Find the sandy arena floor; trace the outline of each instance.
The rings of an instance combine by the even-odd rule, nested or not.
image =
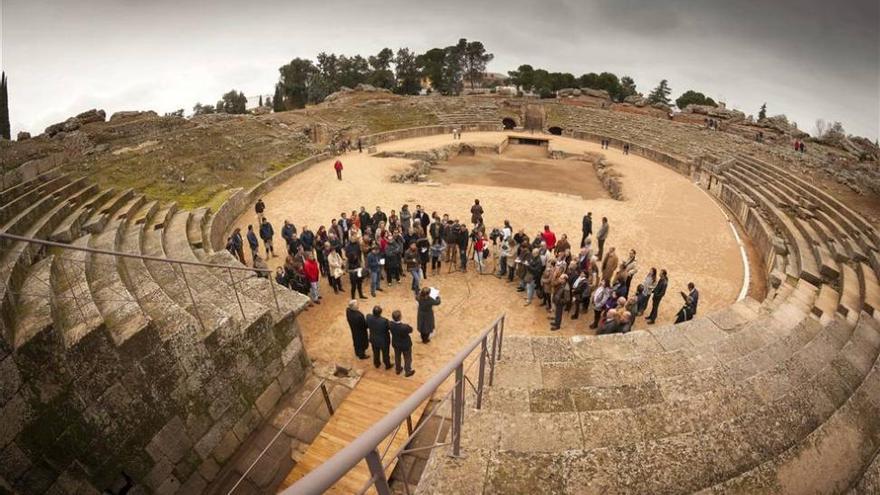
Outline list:
[[[602,198],[522,188],[558,176],[561,191],[576,191],[563,183],[583,174],[585,184],[597,182],[590,164],[567,159],[553,164],[525,163],[519,179],[501,181],[504,186],[488,184],[488,179],[468,180],[466,173],[432,173],[432,180],[450,181],[439,186],[389,183],[389,176],[408,168],[408,160],[349,153],[341,157],[345,167],[343,181],[336,181],[332,160],[323,162],[298,175],[265,196],[266,214],[276,228],[276,245],[283,243],[279,234],[284,218],[291,221],[300,229],[307,224],[313,231],[345,212],[364,206],[372,213],[378,204],[387,213],[407,202],[413,210],[416,203],[467,222],[473,199],[480,198],[487,226],[500,226],[505,218],[532,236],[547,222],[558,236],[567,232],[573,244],[579,243],[581,218],[587,211],[593,211],[594,231],[602,216],[608,216],[611,227],[606,249],[614,245],[622,256],[632,247],[638,252],[639,270],[635,280],[641,282],[650,267],[667,268],[671,284],[661,307],[659,323],[670,323],[682,303],[678,293],[692,280],[701,292],[700,314],[731,305],[741,289],[743,269],[739,249],[721,210],[708,195],[679,174],[654,162],[616,150],[601,150],[596,144],[550,135],[551,147],[575,153],[601,151],[622,175],[625,202]],[[548,313],[536,304],[524,308],[524,298],[512,285],[489,275],[449,273],[445,263],[439,277],[429,273],[426,284],[441,289],[442,304],[435,310],[438,329],[430,345],[414,344],[415,379],[426,380],[500,313],[507,313],[506,333],[550,335]],[[321,281],[323,303],[306,310],[299,319],[309,354],[314,361],[359,367],[372,364],[354,358],[344,311],[349,293],[334,295],[325,279]],[[406,277],[400,285],[386,289],[374,299],[369,297],[367,280],[364,287],[368,299],[360,302],[365,313],[379,303],[388,317],[393,309],[401,309],[405,321],[415,326],[415,303]],[[378,146],[379,151],[429,149],[453,142],[450,135],[403,140]],[[590,335],[587,318],[572,321],[565,315],[561,329],[554,336]],[[462,141],[475,144],[500,144],[507,132],[464,133]],[[244,230],[255,218],[252,209],[235,222]],[[278,266],[283,258],[270,259],[270,266]],[[573,171],[559,171],[559,167],[578,167]],[[644,328],[644,319],[639,319],[635,328]]]

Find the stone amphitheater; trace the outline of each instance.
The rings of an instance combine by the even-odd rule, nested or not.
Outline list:
[[[449,420],[462,413],[459,456],[448,456],[448,446],[429,449],[395,467],[419,467],[390,473],[394,493],[880,493],[880,239],[873,210],[859,210],[815,180],[824,161],[839,152],[816,144],[805,157],[790,150],[784,135],[779,144],[758,142],[733,132],[712,132],[697,124],[588,106],[510,98],[388,98],[371,106],[422,115],[418,126],[371,133],[370,123],[348,123],[345,130],[319,108],[290,113],[295,117],[245,117],[265,124],[279,118],[314,119],[312,137],[345,133],[362,138],[367,147],[414,137],[448,134],[454,129],[493,131],[527,122],[529,109],[541,105],[542,130],[589,142],[608,141],[691,179],[721,205],[748,238],[763,270],[752,275],[766,280],[766,296],[745,299],[681,325],[662,325],[621,335],[560,337],[508,335],[490,357],[494,374],[478,402],[469,390],[460,412],[439,408],[436,438],[455,436]],[[311,156],[246,187],[230,191],[219,206],[187,210],[149,192],[100,186],[88,173],[58,157],[33,160],[5,169],[0,205],[2,256],[2,338],[0,342],[0,493],[240,493],[274,492],[310,445],[358,388],[356,377],[335,379],[330,371],[312,365],[298,323],[308,301],[297,293],[283,291],[240,264],[224,248],[227,233],[257,198],[332,156],[316,145]],[[282,459],[271,469],[260,469],[256,460],[267,453]],[[437,418],[414,417],[418,425]],[[426,441],[414,436],[407,445]]]

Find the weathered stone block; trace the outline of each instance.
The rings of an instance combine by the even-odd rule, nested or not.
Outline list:
[[[282,352],[281,359],[283,365],[287,366],[300,352],[303,348],[301,338],[297,337],[290,341],[290,342],[285,348]]]
[[[197,472],[192,474],[186,482],[182,485],[176,495],[199,495],[203,493],[207,487],[207,481]]]
[[[0,361],[0,406],[9,401],[12,396],[18,391],[21,385],[21,377],[16,364],[11,356],[7,356]]]
[[[187,433],[185,424],[179,416],[175,416],[155,435],[146,447],[146,449],[155,462],[162,456],[166,457],[169,462],[176,463],[181,460],[192,447],[192,441]]]
[[[17,479],[31,467],[31,462],[25,452],[22,451],[14,441],[5,447],[0,453],[0,477],[11,483],[15,482]]]
[[[241,443],[237,436],[232,431],[228,431],[224,436],[213,452],[213,456],[220,464],[224,464],[235,452]]]
[[[277,403],[281,396],[281,388],[277,381],[273,381],[257,399],[255,405],[257,409],[264,418],[268,418],[272,410]]]
[[[262,419],[256,407],[252,407],[248,412],[244,414],[234,426],[233,431],[240,441],[244,441],[259,425]]]
[[[209,482],[213,481],[216,477],[220,470],[220,466],[213,458],[208,458],[198,467],[198,472],[203,478]]]

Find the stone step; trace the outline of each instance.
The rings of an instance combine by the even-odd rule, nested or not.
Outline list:
[[[38,175],[30,179],[9,187],[0,191],[0,205],[7,205],[17,198],[25,194],[29,191],[37,188],[41,185],[59,176],[61,172],[60,167],[55,168]]]
[[[93,197],[84,202],[78,207],[76,211],[66,218],[55,230],[49,237],[51,241],[69,243],[83,234],[83,226],[88,220],[91,215],[100,210],[103,206],[115,193],[114,189],[101,190]]]
[[[848,493],[851,495],[872,495],[880,493],[880,450],[875,455],[873,460],[867,467],[861,477]]]
[[[55,256],[50,254],[32,265],[18,296],[18,312],[14,334],[14,348],[20,348],[34,336],[52,327],[53,323],[52,317],[51,298],[51,267]]]
[[[142,259],[125,257],[120,260],[122,279],[141,307],[155,325],[162,341],[165,341],[183,333],[197,335],[203,338],[198,322],[163,291],[153,278]],[[120,246],[123,252],[142,255],[141,247],[145,229],[153,228],[155,218],[160,214],[162,219],[169,207],[160,209],[158,203],[154,201],[146,205],[139,216],[143,221],[127,229]]]
[[[134,197],[134,193],[132,189],[127,189],[117,193],[107,202],[101,206],[101,209],[93,213],[90,218],[86,221],[82,227],[82,231],[94,234],[102,232],[106,226],[114,217],[117,211],[124,206]]]
[[[86,271],[92,296],[104,319],[107,329],[117,346],[122,346],[131,338],[148,328],[151,324],[151,320],[141,308],[136,297],[129,291],[120,274],[121,259],[117,256],[91,253],[87,258]],[[146,202],[145,197],[138,195],[116,212],[104,231],[91,237],[90,247],[103,250],[118,251],[129,218],[133,218]]]
[[[235,329],[234,320],[229,314],[214,305],[212,292],[202,292],[202,285],[188,285],[197,283],[197,279],[189,276],[191,270],[189,266],[173,265],[169,263],[145,260],[145,264],[153,279],[171,299],[199,321],[201,335],[209,335],[220,329],[223,335],[232,335]],[[164,232],[168,227],[172,218],[178,213],[175,207],[170,207],[156,215],[150,226],[144,230],[142,245],[143,254],[155,257],[168,258],[163,245]]]
[[[0,205],[0,225],[3,225],[2,231],[6,232],[15,233],[15,225],[19,230],[26,228],[27,222],[16,221],[22,218],[28,219],[34,217],[24,215],[30,211],[46,196],[54,192],[60,188],[70,183],[72,179],[69,175],[60,175],[37,185],[7,203]]]
[[[91,295],[85,270],[88,253],[80,250],[68,250],[56,249],[54,255],[51,272],[55,312],[55,321],[63,342],[66,348],[72,348],[82,339],[104,325],[104,320]],[[79,247],[88,247],[89,236],[87,235],[73,241],[72,245]]]
[[[861,272],[864,278],[864,309],[867,313],[872,315],[875,319],[880,320],[880,282],[874,271],[864,263],[860,263],[861,267]]]
[[[267,316],[267,308],[241,293],[237,297],[232,288],[232,282],[227,271],[220,269],[210,269],[199,266],[187,266],[186,270],[188,279],[193,288],[211,298],[213,303],[236,321],[240,328],[248,328],[256,321]],[[193,250],[188,238],[188,225],[191,212],[179,212],[171,217],[163,232],[163,245],[168,256],[177,259],[194,262],[201,262]]]

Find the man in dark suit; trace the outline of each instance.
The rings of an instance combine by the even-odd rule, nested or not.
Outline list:
[[[416,373],[412,368],[412,341],[410,335],[413,331],[411,326],[401,322],[402,316],[400,310],[395,310],[392,314],[392,321],[390,324],[390,331],[392,339],[392,346],[394,349],[396,374],[400,374],[402,370],[405,370],[405,376],[409,377]],[[401,361],[401,356],[403,359],[403,367]]]
[[[385,369],[389,369],[393,366],[390,361],[390,347],[391,341],[389,320],[381,316],[383,309],[379,306],[375,306],[370,315],[366,316],[365,320],[369,331],[369,339],[372,347],[374,367],[379,368],[380,364],[380,353],[382,363],[384,363]]]
[[[350,329],[352,337],[355,354],[360,359],[366,359],[370,356],[364,353],[369,346],[369,341],[366,321],[363,313],[359,311],[357,300],[352,299],[349,303],[346,312],[346,316]]]
[[[652,293],[652,307],[648,317],[646,318],[648,324],[654,324],[656,319],[660,302],[665,295],[668,283],[667,271],[663,268],[660,272],[660,277]]]
[[[587,212],[587,213],[582,219],[582,237],[580,247],[584,247],[587,237],[591,236],[592,232],[592,221],[591,212]]]

